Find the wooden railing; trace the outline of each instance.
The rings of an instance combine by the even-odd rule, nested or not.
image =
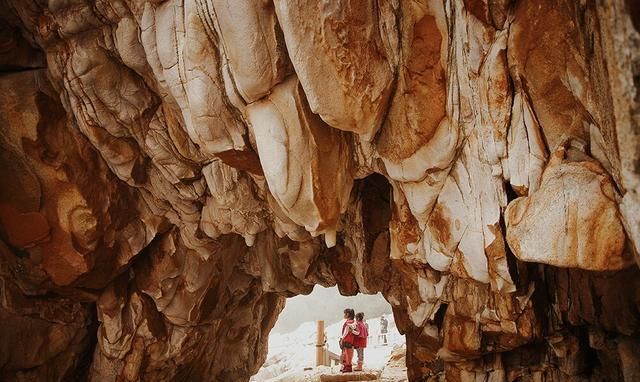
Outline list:
[[[340,356],[337,354],[329,351],[327,344],[327,337],[325,331],[324,321],[320,319],[317,323],[316,353],[316,366],[332,366],[334,361],[335,364],[340,363]]]

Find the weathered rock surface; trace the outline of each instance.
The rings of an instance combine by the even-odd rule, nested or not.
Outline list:
[[[330,2],[307,2],[303,0],[276,0],[274,3],[289,55],[309,101],[310,109],[332,127],[348,131],[353,131],[371,138],[377,130],[387,109],[393,81],[394,66],[392,62],[392,53],[386,50],[385,38],[395,39],[393,35],[388,35],[384,29],[384,15],[379,11],[380,4],[374,0],[350,0]]]
[[[640,235],[640,15],[637,1],[464,1],[130,0],[0,0],[0,369],[0,381],[245,381],[265,362],[267,339],[287,296],[309,293],[314,285],[337,285],[342,294],[382,293],[393,308],[396,323],[407,339],[406,361],[409,380],[476,381],[637,380],[640,373]]]
[[[519,198],[510,203],[505,212],[505,218],[507,229],[507,240],[517,258],[524,261],[544,263],[557,266],[595,270],[618,270],[629,266],[633,261],[629,253],[625,251],[625,237],[616,202],[619,198],[611,180],[597,162],[581,158],[566,158],[565,147],[558,150],[549,162],[542,176],[540,188],[530,196]]]

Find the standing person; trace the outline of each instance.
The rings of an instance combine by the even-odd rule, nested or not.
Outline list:
[[[379,341],[381,340],[383,341],[383,345],[387,345],[387,344],[388,322],[384,316],[383,314],[380,318],[380,332]]]
[[[364,312],[360,312],[355,315],[356,321],[356,326],[359,333],[355,338],[354,343],[354,347],[356,350],[358,358],[357,365],[354,371],[362,371],[363,367],[364,357],[364,350],[367,346],[368,330],[368,324],[364,320]]]
[[[357,325],[354,319],[355,315],[354,309],[348,308],[344,309],[344,316],[345,322],[343,323],[342,330],[339,342],[342,351],[341,356],[342,365],[341,372],[352,372],[353,349],[353,345],[355,338],[358,334]]]

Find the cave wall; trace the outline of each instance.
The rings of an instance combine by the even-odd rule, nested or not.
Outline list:
[[[383,292],[406,339],[409,380],[485,381],[634,380],[640,379],[640,116],[640,43],[638,1],[346,0],[326,1],[250,0],[0,0],[0,270],[0,381],[246,381],[265,361],[267,337],[288,296],[309,293],[314,285],[337,285],[342,295]]]

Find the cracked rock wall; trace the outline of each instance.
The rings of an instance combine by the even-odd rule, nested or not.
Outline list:
[[[0,381],[246,381],[265,361],[267,337],[288,296],[310,293],[314,285],[337,286],[344,295],[381,292],[392,307],[399,328],[406,337],[409,380],[485,381],[639,380],[640,376],[640,37],[638,1],[392,0],[0,0]]]

